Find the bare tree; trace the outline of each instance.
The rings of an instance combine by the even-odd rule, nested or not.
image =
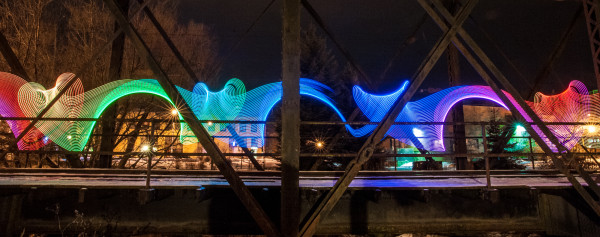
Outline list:
[[[49,46],[54,43],[56,32],[56,27],[52,27],[52,22],[48,20],[51,14],[43,14],[52,0],[24,0],[22,1],[6,1],[0,2],[0,24],[1,30],[9,41],[16,55],[21,61],[28,74],[33,79],[43,84],[49,81],[51,77],[57,78],[51,75],[52,65],[47,63],[53,55],[53,50],[49,50]],[[2,69],[8,69],[8,65],[3,63]]]
[[[208,26],[196,22],[179,23],[177,18],[178,10],[178,2],[174,1],[157,1],[149,6],[157,20],[167,33],[175,45],[190,65],[193,71],[200,78],[190,78],[185,71],[152,24],[146,15],[142,14],[134,17],[132,21],[146,42],[153,54],[167,74],[173,79],[176,84],[186,87],[193,86],[193,82],[200,81],[209,84],[216,80],[220,69],[218,62],[218,45],[215,37]],[[148,77],[152,75],[151,69],[147,68],[144,61],[136,55],[131,44],[127,44],[126,57],[126,63],[124,73],[124,77]],[[137,3],[129,9],[137,9]]]
[[[110,12],[100,0],[64,0],[60,1],[44,0],[0,1],[0,29],[7,38],[32,80],[47,87],[52,87],[58,75],[63,72],[76,71],[82,72],[79,76],[88,90],[115,79],[108,77],[108,68],[110,60],[110,51],[105,52],[83,69],[84,63],[91,59],[94,54],[108,43],[114,31],[114,21]],[[220,69],[217,58],[217,42],[210,29],[204,24],[192,22],[180,23],[177,17],[178,5],[176,1],[156,1],[148,6],[166,31],[199,78],[189,78],[147,17],[142,12],[131,20],[165,70],[175,83],[191,90],[194,81],[213,82],[217,77]],[[138,55],[130,44],[126,44],[124,51],[123,69],[120,78],[154,78],[153,74]],[[136,123],[122,123],[115,123],[114,133],[125,132],[114,140],[113,148],[124,142],[136,142],[140,130],[136,127]],[[130,112],[144,104],[140,101],[150,101],[147,97],[136,97],[128,99],[137,103],[118,101],[115,105],[118,111],[109,118],[126,118]],[[101,139],[91,139],[86,150],[99,150]],[[150,118],[156,114],[143,116],[143,113],[150,113],[141,107],[142,114],[136,114],[135,118]],[[5,71],[10,69],[2,57],[0,61],[0,70]],[[71,166],[76,167],[82,166],[79,161],[79,157],[73,157]],[[130,12],[137,11],[139,4],[131,2]],[[96,156],[85,165],[94,165]],[[97,127],[95,133],[101,130]]]

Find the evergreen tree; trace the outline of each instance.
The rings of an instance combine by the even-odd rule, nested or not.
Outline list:
[[[492,110],[492,117],[490,121],[490,124],[486,129],[488,153],[495,154],[509,153],[509,149],[515,148],[517,142],[512,142],[510,141],[519,123],[511,119],[506,119],[509,125],[504,125],[501,120],[497,119],[496,110]],[[489,157],[490,165],[490,169],[524,169],[524,166],[516,163],[514,158],[505,156],[501,157]],[[474,162],[475,169],[485,169],[485,159],[482,159]]]

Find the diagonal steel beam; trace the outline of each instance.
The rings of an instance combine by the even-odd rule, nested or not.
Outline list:
[[[568,157],[571,157],[568,151],[549,130],[545,124],[541,120],[526,103],[516,90],[487,56],[464,29],[459,29],[458,33],[469,47],[493,74],[513,96],[515,100],[526,112],[534,122],[542,131],[547,130],[553,138],[549,138],[561,152]],[[554,153],[551,149],[535,131],[530,123],[526,123],[526,128],[543,150],[550,156],[557,167],[567,178],[584,199],[599,216],[600,214],[600,207],[594,199],[570,172],[558,155]],[[512,114],[518,118],[526,121],[523,115],[519,113],[516,107],[508,98],[477,60],[471,53],[463,43],[454,37],[453,42],[465,57],[505,104],[508,106]],[[426,10],[440,27],[443,30],[448,28],[445,22],[425,0],[419,0],[419,2]],[[576,166],[577,171],[583,179],[587,182],[589,187],[598,195],[600,190],[597,185],[591,178],[580,166]],[[442,7],[439,1],[434,0],[433,4],[450,25],[456,20],[452,16],[446,9]]]
[[[537,75],[534,80],[533,88],[531,90],[524,99],[533,99],[534,95],[539,88],[540,84],[543,80],[548,78],[555,64],[558,60],[562,54],[566,46],[566,44],[572,36],[576,25],[582,14],[583,10],[583,5],[577,10],[569,24],[566,30],[561,37],[559,41],[543,66],[541,70]]]
[[[346,190],[355,176],[357,175],[360,170],[362,165],[372,156],[375,145],[381,141],[401,111],[416,92],[430,71],[448,46],[462,24],[467,18],[478,1],[476,0],[469,0],[458,12],[456,22],[443,35],[437,42],[417,70],[407,91],[395,101],[391,109],[373,132],[359,151],[359,155],[350,161],[344,173],[338,180],[334,186],[327,194],[322,201],[318,203],[312,212],[308,213],[300,232],[300,236],[309,236],[313,235],[320,220],[329,213]]]
[[[583,0],[584,14],[586,21],[591,52],[592,60],[594,67],[595,75],[598,88],[600,89],[600,0]]]
[[[515,100],[523,109],[536,125],[544,134],[557,148],[559,153],[563,154],[561,159],[557,156],[552,156],[556,163],[560,163],[556,166],[564,166],[562,162],[566,159],[569,163],[573,157],[569,150],[564,147],[555,136],[537,115],[532,108],[527,105],[525,101],[504,75],[495,65],[491,60],[475,42],[465,30],[461,28],[458,33],[471,49],[481,60],[498,81],[505,87],[508,92],[516,96],[513,97]],[[600,197],[600,189],[595,181],[591,178],[589,174],[583,170],[580,166],[575,166],[576,170],[598,197]],[[439,8],[440,12],[448,22],[451,22],[452,16],[445,9]],[[550,154],[554,154],[551,149],[547,147],[546,153]],[[433,5],[440,6],[440,2],[435,0]],[[528,131],[535,136],[538,135],[534,130]],[[568,167],[564,167],[564,171],[567,172]],[[600,206],[598,206],[598,210],[600,210]],[[545,145],[545,142],[541,142]],[[574,178],[572,180],[577,181]]]
[[[175,56],[184,69],[195,83],[200,82],[197,76],[187,61],[182,55],[168,35],[167,33],[158,21],[155,16],[150,9],[144,5],[143,10],[146,15],[166,43],[171,51]],[[141,0],[137,0],[139,4],[143,4],[148,1]]]
[[[2,31],[0,31],[0,51],[11,68],[11,69],[13,73],[22,77],[29,81],[30,79],[26,71],[10,46],[8,41],[4,35]]]
[[[264,171],[264,169],[259,163],[256,159],[253,153],[246,147],[241,147],[244,154],[248,157],[255,168],[260,171]],[[227,126],[227,129],[230,133],[232,137],[234,137],[238,136],[238,133],[236,132],[234,127],[231,124]]]
[[[76,80],[71,78],[68,82],[63,88],[48,104],[31,122],[21,133],[15,140],[15,144],[19,142],[25,135],[34,128],[35,124],[43,118],[43,117],[60,98],[65,93],[67,92],[69,88],[73,85]],[[118,29],[113,35],[110,40],[105,43],[103,47],[96,51],[96,53],[87,61],[83,65],[75,74],[74,72],[74,77],[78,75],[82,72],[98,58],[101,56],[101,53],[108,49],[108,48],[122,33],[121,29]],[[12,150],[8,149],[0,153],[0,161],[6,164],[5,156]],[[147,2],[142,4],[140,9],[134,12],[131,17],[136,15],[146,6]]]
[[[363,82],[369,87],[373,88],[372,82],[362,68],[356,62],[349,52],[345,49],[333,34],[329,28],[324,22],[324,21],[318,13],[307,0],[300,0],[304,8],[311,16],[319,26],[328,36],[340,52],[347,60],[350,64],[360,75]]]
[[[392,66],[394,60],[398,57],[405,47],[411,44],[410,41],[418,32],[426,21],[427,19],[427,15],[428,14],[424,13],[419,22],[411,32],[412,32],[403,42],[392,58],[391,58],[386,67],[380,76],[378,81],[373,82],[369,81],[364,82],[368,89],[373,90],[376,86],[380,84],[387,72]],[[323,153],[329,153],[334,146],[343,136],[346,131],[346,127],[342,126],[340,128],[329,142]],[[347,122],[353,122],[359,114],[361,112],[359,108],[355,108],[351,114],[347,119]],[[310,170],[317,170],[319,166],[323,163],[324,159],[318,159],[311,165]],[[358,79],[364,81],[369,79],[359,77]]]
[[[160,85],[162,86],[166,93],[175,103],[182,101],[183,107],[180,111],[180,114],[186,122],[191,130],[198,139],[208,154],[212,157],[215,164],[248,211],[266,235],[271,236],[278,236],[279,232],[274,224],[264,210],[253,196],[230,164],[226,159],[203,126],[197,119],[189,106],[184,100],[177,90],[175,86],[168,76],[162,69],[139,34],[125,16],[118,4],[115,0],[104,0],[104,2],[110,10],[126,35],[134,46],[136,50],[145,60],[154,73]]]
[[[308,0],[300,0],[305,10],[310,14],[313,19],[318,25],[321,28],[334,44],[340,53],[341,53],[360,76],[358,80],[363,83],[366,87],[370,89],[374,89],[376,82],[375,83],[370,80],[368,76],[356,61],[347,50],[343,47],[318,13],[311,5]],[[345,127],[343,125],[338,132],[333,137],[324,150],[324,153],[328,153],[338,141],[341,137],[345,131]],[[355,108],[347,120],[349,122],[353,121],[360,113],[360,109]],[[324,159],[318,159],[311,165],[310,170],[316,170],[322,163]]]
[[[142,9],[146,15],[150,20],[163,39],[167,44],[172,53],[173,53],[178,61],[182,66],[190,78],[196,83],[201,82],[188,62],[177,48],[167,33],[158,21],[155,16],[149,8],[145,5],[147,1],[141,0],[137,0],[140,5],[143,5]],[[264,169],[258,162],[250,150],[246,147],[242,147],[243,152],[250,160],[257,170],[264,171]],[[235,136],[235,130],[228,127],[228,129],[233,136]]]
[[[550,139],[556,146],[560,153],[568,151],[558,140],[554,135],[537,115],[526,103],[517,91],[496,66],[492,62],[489,58],[464,29],[458,29],[458,34],[477,55],[491,72],[501,83],[507,90],[508,92],[512,94],[515,100],[523,109],[526,113],[540,129],[548,139]],[[454,22],[454,18],[441,4],[438,0],[434,0],[433,3],[437,8],[445,19],[447,21],[451,24]],[[426,4],[422,4],[423,7],[433,9]],[[423,0],[419,0],[419,3],[426,2]]]

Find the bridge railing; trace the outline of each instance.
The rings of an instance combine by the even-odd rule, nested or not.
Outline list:
[[[461,123],[445,122],[411,123],[395,123],[395,125],[444,125],[440,142],[446,150],[434,151],[418,149],[404,139],[399,139],[389,136],[379,144],[371,161],[365,165],[365,169],[386,171],[431,169],[452,170],[456,169],[456,157],[466,157],[469,165],[467,169],[482,169],[485,157],[491,158],[492,169],[544,169],[553,168],[552,163],[541,150],[529,134],[519,130],[518,125],[504,122],[467,122]],[[93,167],[94,159],[101,155],[111,155],[114,168],[123,163],[120,168],[146,168],[147,153],[152,153],[154,157],[153,169],[164,169],[209,170],[215,169],[210,158],[198,144],[182,144],[179,138],[179,120],[145,119],[145,123],[155,123],[159,126],[147,126],[160,130],[153,135],[155,147],[143,147],[148,143],[150,130],[141,131],[134,138],[110,151],[99,151],[92,141],[97,140],[104,136],[113,136],[118,140],[133,136],[123,131],[112,134],[101,134],[98,128],[91,135],[90,144],[82,151],[68,151],[51,143],[40,149],[31,151],[13,150],[6,156],[10,167],[69,167],[66,155],[77,156],[86,167]],[[301,128],[301,170],[342,170],[348,160],[356,156],[357,144],[362,144],[363,138],[344,133],[336,138],[335,144],[331,144],[337,131],[343,126],[350,125],[355,127],[376,124],[371,122],[303,121]],[[253,125],[264,125],[261,146],[252,146],[254,135],[249,135],[245,138],[241,135],[237,137],[221,135],[214,135],[215,142],[236,170],[257,170],[252,158],[265,170],[278,170],[280,159],[278,122],[266,121],[201,121],[207,124],[227,123],[237,125],[246,124],[249,133]],[[594,124],[584,123],[548,123],[549,126],[571,126],[571,133],[579,136],[576,144],[571,150],[585,169],[599,169],[600,147],[600,127]],[[502,130],[510,126],[508,140],[500,152],[492,144],[503,136],[499,131],[489,133],[493,126]],[[5,129],[0,135],[4,140],[3,149],[8,149],[12,133]],[[42,120],[83,121],[97,121],[101,119],[69,118],[43,118]],[[237,139],[249,139],[246,145],[253,157],[243,152]],[[461,125],[465,127],[465,135],[457,135],[452,132],[454,125]],[[466,145],[466,151],[458,151],[455,144],[462,139]],[[125,123],[137,123],[140,119],[113,119]],[[132,150],[126,150],[128,142],[133,142]],[[3,120],[32,118],[0,118]],[[490,147],[485,151],[485,142]]]

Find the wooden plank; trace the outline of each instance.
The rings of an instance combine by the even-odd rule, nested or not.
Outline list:
[[[243,182],[218,148],[206,130],[197,119],[188,105],[178,92],[175,86],[158,63],[141,37],[125,16],[115,0],[104,0],[104,2],[113,14],[115,18],[119,23],[124,32],[136,50],[145,60],[154,73],[157,80],[171,100],[176,104],[181,104],[180,114],[186,122],[191,130],[210,156],[242,203],[266,235],[271,236],[278,236],[279,232],[274,224],[252,195],[249,190]]]
[[[446,31],[438,41],[424,60],[413,77],[412,82],[404,95],[397,99],[392,108],[386,115],[359,151],[359,155],[352,160],[348,165],[343,176],[339,178],[335,185],[327,194],[323,200],[314,207],[312,212],[309,212],[300,232],[300,236],[311,236],[313,235],[320,220],[329,213],[346,190],[353,178],[357,175],[360,170],[362,165],[372,156],[375,145],[384,137],[394,121],[406,104],[416,92],[430,71],[441,56],[462,24],[466,19],[478,1],[476,0],[470,0],[459,10],[456,23]]]
[[[283,88],[281,113],[282,123],[282,131],[281,146],[282,150],[281,169],[281,227],[283,236],[295,237],[298,236],[298,232],[300,220],[299,177],[300,133],[300,88],[299,84],[300,72],[300,31],[301,5],[300,0],[284,0],[282,7],[283,20],[282,25],[282,84]]]

